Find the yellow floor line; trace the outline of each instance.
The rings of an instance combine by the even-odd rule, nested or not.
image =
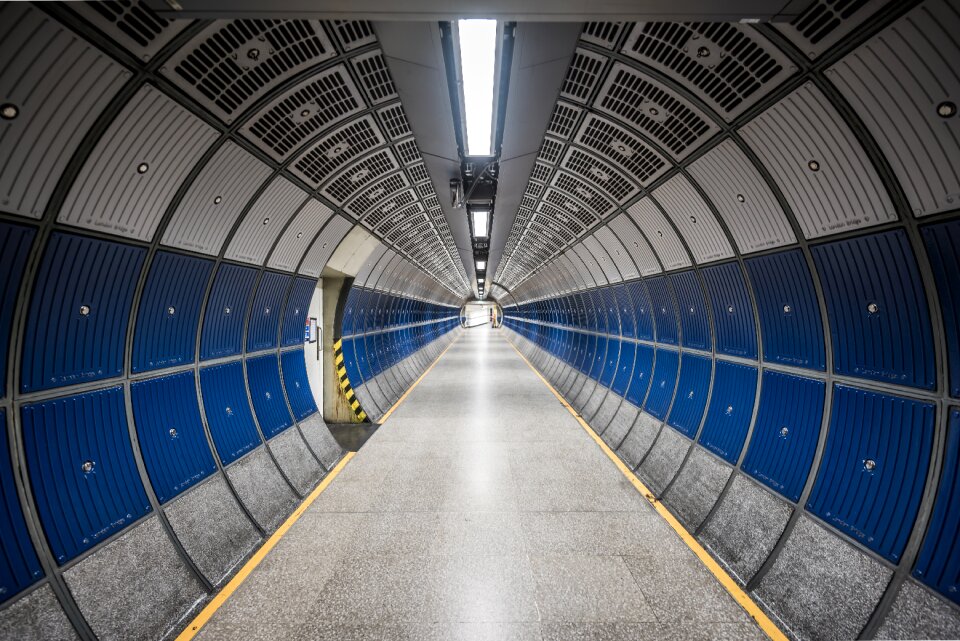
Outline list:
[[[356,454],[349,451],[302,503],[253,555],[222,590],[218,593],[177,637],[175,641],[191,641],[203,627],[241,585],[317,498]],[[433,368],[440,359],[459,339],[458,336],[437,357],[433,362],[384,415],[379,422],[384,423],[410,393]]]
[[[571,414],[631,483],[651,504],[657,512],[672,528],[734,599],[754,620],[766,635],[774,641],[789,641],[787,637],[739,585],[700,544],[664,505],[655,496],[592,429],[580,415],[564,398],[540,373],[527,359],[513,343],[507,339],[513,349]]]

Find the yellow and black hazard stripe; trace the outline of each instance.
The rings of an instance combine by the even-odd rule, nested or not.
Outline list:
[[[364,421],[367,417],[360,404],[349,381],[346,369],[344,363],[344,358],[342,350],[342,339],[334,342],[334,364],[337,374],[340,388],[355,414],[360,421]]]

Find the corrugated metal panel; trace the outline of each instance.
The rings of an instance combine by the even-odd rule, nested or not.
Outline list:
[[[650,304],[652,309],[657,342],[674,345],[678,344],[678,327],[677,310],[672,293],[669,288],[666,277],[655,277],[645,281],[650,297]]]
[[[21,392],[29,392],[118,376],[123,372],[124,345],[133,295],[145,254],[143,248],[56,232],[51,235],[36,278],[25,330],[21,383]]]
[[[747,289],[743,273],[736,262],[706,268],[701,271],[713,311],[714,329],[716,340],[716,349],[719,353],[757,359],[757,339],[753,305]]]
[[[616,372],[614,376],[611,389],[618,395],[622,397],[626,396],[627,391],[633,370],[637,347],[637,344],[627,341],[621,343],[619,359]]]
[[[225,258],[258,265],[262,265],[277,237],[284,228],[287,222],[300,208],[309,196],[305,192],[282,176],[277,176],[260,196],[248,212],[239,226],[226,251]]]
[[[944,461],[935,505],[913,575],[955,603],[960,604],[960,537],[956,536],[960,528],[960,409],[951,408],[947,431]]]
[[[638,407],[642,405],[648,390],[653,381],[654,355],[654,349],[647,345],[637,344],[636,349],[636,356],[631,379],[630,385],[627,392],[626,399]]]
[[[857,238],[814,247],[812,251],[823,286],[833,345],[834,369],[838,373],[933,390],[936,382],[934,352],[930,318],[923,285],[909,241],[903,229]]]
[[[301,421],[318,411],[315,399],[308,380],[303,349],[294,349],[281,353],[281,364],[284,387],[295,419]]]
[[[287,275],[268,271],[263,273],[258,285],[249,317],[247,333],[247,351],[250,352],[277,347],[278,341],[278,335],[282,313],[281,308],[293,277]]]
[[[66,165],[90,127],[130,74],[106,55],[76,36],[38,9],[26,3],[3,3],[0,10],[0,58],[5,62],[0,71],[0,94],[5,104],[13,105],[17,112],[15,119],[0,119],[0,145],[5,151],[0,163],[0,204],[6,212],[37,219],[43,215],[50,196]]]
[[[742,468],[750,475],[792,501],[797,501],[808,476],[814,455],[822,421],[825,388],[823,382],[766,370],[762,374],[760,402],[754,430]]]
[[[676,399],[670,412],[668,423],[683,434],[691,438],[695,435],[702,419],[709,391],[712,371],[712,359],[685,353],[682,359],[676,393]]]
[[[151,239],[178,189],[196,163],[218,135],[215,130],[152,86],[146,85],[134,96],[100,139],[81,170],[69,193],[57,218],[59,222],[145,241]]]
[[[935,415],[935,405],[838,385],[834,389],[830,428],[823,457],[807,508],[844,533],[894,563],[898,563],[914,524],[922,495],[931,455]]]
[[[915,216],[923,216],[957,208],[960,204],[960,120],[955,117],[943,117],[938,112],[942,103],[954,104],[960,94],[960,77],[956,70],[956,62],[960,57],[960,45],[954,35],[960,31],[960,16],[954,2],[931,0],[918,7],[851,53],[825,72],[858,114],[884,153],[905,192]]]
[[[0,222],[0,272],[6,276],[0,281],[0,362],[7,363],[11,325],[25,265],[36,233],[35,229],[29,227]],[[1,367],[0,372],[0,399],[6,395],[7,367]]]
[[[627,212],[649,241],[660,260],[664,269],[669,270],[690,266],[690,261],[688,255],[675,231],[655,203],[649,198],[644,198],[628,208]]]
[[[257,432],[246,391],[242,365],[240,361],[200,369],[200,382],[206,418],[218,453],[225,467],[261,443],[260,438]]]
[[[733,251],[723,230],[707,205],[682,173],[678,174],[652,193],[681,233],[698,264],[733,257]]]
[[[300,273],[314,277],[319,277],[327,262],[342,240],[352,228],[354,223],[340,216],[334,216],[323,229],[305,256],[300,268]]]
[[[673,399],[677,380],[679,361],[679,353],[673,350],[658,348],[656,352],[654,369],[650,391],[643,407],[651,414],[661,420],[665,419],[670,404]]]
[[[676,295],[681,328],[681,335],[682,345],[689,348],[709,350],[712,346],[710,323],[702,286],[695,271],[687,271],[673,274],[669,276]]]
[[[765,181],[752,163],[734,141],[727,139],[691,165],[688,170],[710,199],[723,219],[741,252],[747,253],[795,243],[796,238],[779,203]]]
[[[242,336],[245,316],[257,273],[255,269],[224,263],[219,268],[207,303],[201,336],[200,355],[201,360],[216,358],[239,354],[242,348]]]
[[[718,126],[700,110],[680,95],[633,67],[618,62],[613,65],[594,103],[596,109],[614,116],[647,136],[669,152],[675,159],[681,160],[720,130]]]
[[[601,269],[606,283],[614,283],[623,280],[616,265],[608,252],[608,248],[602,247],[599,241],[592,235],[585,238],[581,245],[583,247],[591,253]]]
[[[752,418],[757,381],[757,369],[753,367],[717,360],[714,375],[714,383],[707,417],[699,442],[707,449],[733,465],[737,462]]]
[[[167,245],[211,255],[218,255],[230,231],[252,197],[273,171],[269,167],[231,141],[227,141],[219,148],[188,189],[164,232],[162,243]]]
[[[168,20],[154,12],[147,3],[140,0],[129,0],[122,2],[75,3],[70,5],[71,9],[79,13],[107,34],[113,40],[144,61],[148,61],[188,25],[190,20]]]
[[[282,81],[311,66],[337,54],[318,20],[271,20],[248,19],[215,21],[175,53],[164,68],[164,73],[188,94],[228,124],[254,102]]]
[[[284,232],[267,262],[267,267],[288,271],[294,271],[306,250],[324,224],[329,220],[333,213],[329,208],[318,201],[311,198]]]
[[[947,358],[949,374],[949,392],[951,396],[960,397],[960,268],[960,220],[923,228],[921,231],[934,276],[942,312],[947,348]]]
[[[291,414],[284,398],[279,369],[278,355],[272,353],[260,357],[247,359],[246,364],[251,397],[263,435],[268,439],[278,434],[293,425]]]
[[[632,301],[634,313],[635,332],[636,338],[646,340],[654,340],[654,321],[655,311],[648,288],[644,281],[637,280],[630,284],[630,297]],[[672,326],[675,328],[675,319]]]
[[[630,220],[627,214],[620,214],[611,220],[607,226],[621,241],[633,260],[642,276],[648,276],[662,271],[655,255],[647,240],[640,233],[636,226]],[[631,278],[625,275],[624,280]]]
[[[40,519],[56,560],[62,564],[121,530],[152,510],[138,473],[129,437],[124,405],[123,388],[118,387],[26,405],[22,409],[22,426],[27,470]]]
[[[806,238],[815,238],[851,229],[873,226],[897,219],[896,213],[882,182],[853,133],[824,95],[811,84],[807,83],[761,114],[739,131],[756,153],[776,182],[795,215]]]
[[[141,297],[137,318],[131,366],[133,373],[189,363],[193,363],[200,310],[213,265],[212,261],[165,252],[158,252],[155,257]]]
[[[200,415],[195,377],[191,371],[131,384],[131,398],[139,445],[151,484],[160,502],[165,503],[216,471],[216,466],[208,445]]]
[[[753,286],[758,308],[763,346],[763,359],[767,361],[825,371],[824,337],[821,316],[812,278],[805,259],[798,249],[784,252],[746,260],[745,265]]]
[[[17,491],[12,466],[7,436],[6,412],[0,408],[0,434],[5,435],[0,440],[0,532],[5,533],[0,539],[0,604],[9,599],[42,577],[43,572],[29,536]]]
[[[827,50],[860,25],[870,16],[885,4],[888,0],[814,0],[788,23],[775,25],[781,31],[799,48],[812,59]]]
[[[618,311],[620,320],[620,329],[621,335],[631,338],[636,337],[636,325],[635,316],[636,312],[633,301],[630,295],[631,284],[622,284],[613,288],[613,294]]]
[[[287,301],[283,319],[281,338],[281,346],[285,347],[304,343],[305,326],[308,321],[308,315],[309,307],[317,285],[317,280],[299,277],[294,279],[294,284],[290,291]]]
[[[699,97],[729,121],[745,111],[796,71],[786,55],[750,26],[719,22],[706,23],[702,22],[678,23],[674,22],[637,22],[621,50],[626,54],[667,74],[683,85],[696,89]]]

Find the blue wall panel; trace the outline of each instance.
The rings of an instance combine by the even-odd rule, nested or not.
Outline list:
[[[825,371],[825,353],[822,321],[813,281],[807,264],[800,250],[791,250],[785,252],[749,259],[745,263],[756,296],[760,320],[764,360],[772,362]]]
[[[256,447],[261,442],[252,415],[244,383],[242,362],[237,361],[200,369],[200,379],[205,415],[220,458],[223,465],[227,465]]]
[[[607,333],[621,335],[621,323],[617,299],[614,287],[606,287],[601,290],[602,298],[604,304],[606,317]]]
[[[0,360],[4,365],[0,370],[0,398],[4,398],[6,394],[8,352],[12,319],[21,285],[23,271],[36,231],[29,227],[0,222],[0,274],[4,274],[0,281]],[[0,593],[1,599],[4,593]]]
[[[216,471],[216,466],[205,435],[199,409],[194,372],[188,371],[172,375],[133,383],[131,389],[134,418],[140,448],[150,481],[160,502],[164,503]]]
[[[200,355],[202,360],[231,356],[241,353],[243,327],[249,300],[257,273],[256,269],[229,264],[222,264],[219,268],[207,303],[202,330]]]
[[[33,492],[39,515],[56,560],[62,564],[128,526],[152,510],[139,476],[129,436],[122,387],[113,387],[98,391],[26,405],[22,409],[24,451]]]
[[[663,349],[657,349],[656,353],[654,371],[651,388],[644,406],[649,413],[660,419],[665,418],[674,394],[677,378],[679,359],[679,352]]]
[[[588,375],[595,380],[599,380],[604,369],[605,365],[606,354],[608,349],[608,338],[601,336],[596,338],[596,346],[591,368]]]
[[[696,349],[711,349],[711,341],[709,320],[702,288],[697,274],[693,270],[670,275],[676,296],[682,332],[681,339],[683,346]]]
[[[28,533],[15,484],[7,436],[6,413],[0,410],[0,490],[0,570],[0,603],[10,598],[43,576],[43,572]]]
[[[715,367],[714,384],[706,420],[699,442],[707,449],[731,464],[735,464],[738,459],[753,416],[757,381],[757,368],[718,360]]]
[[[281,338],[281,346],[286,347],[304,343],[305,331],[311,299],[316,288],[317,280],[299,277],[294,280],[294,284],[288,298],[284,314]]]
[[[613,379],[617,372],[617,367],[620,356],[621,346],[621,341],[615,338],[611,338],[608,342],[607,352],[604,367],[600,377],[600,384],[606,387],[610,386]]]
[[[813,253],[823,286],[833,342],[834,368],[837,373],[932,390],[935,384],[934,355],[930,319],[922,282],[906,233],[902,229],[835,242],[813,248]]]
[[[301,420],[317,412],[317,408],[307,375],[304,353],[303,349],[295,349],[281,353],[281,363],[284,385],[295,419]]]
[[[949,371],[949,394],[954,397],[960,397],[960,220],[955,220],[950,222],[923,228],[922,233],[933,272],[941,308],[947,345],[947,359]]]
[[[637,346],[635,343],[624,341],[621,343],[619,359],[616,372],[612,384],[612,390],[621,397],[625,396],[629,385],[635,359]]]
[[[272,353],[260,357],[248,359],[246,365],[251,397],[262,432],[268,439],[288,428],[292,425],[292,419],[284,397],[280,377],[278,356]]]
[[[676,345],[678,341],[677,314],[674,299],[665,277],[654,277],[645,281],[650,297],[651,306],[655,322],[655,334],[658,342]]]
[[[141,297],[136,323],[132,360],[132,372],[140,372],[179,365],[193,362],[200,309],[213,263],[208,260],[165,252],[158,252],[155,257]]]
[[[616,302],[618,308],[621,328],[621,334],[626,337],[632,338],[636,336],[636,331],[635,312],[629,289],[630,285],[621,284],[614,287],[613,291]]]
[[[132,299],[145,254],[143,248],[56,232],[50,236],[37,276],[26,323],[22,367],[21,391],[29,392],[114,377],[122,374],[125,342]]]
[[[757,340],[753,306],[742,271],[737,263],[728,263],[703,269],[702,273],[713,312],[714,326],[717,344],[716,348],[719,353],[754,359],[757,359]]]
[[[629,285],[629,293],[634,309],[635,336],[639,339],[651,341],[655,339],[654,322],[654,310],[647,284],[641,280],[637,280]]]
[[[899,561],[916,518],[930,460],[934,429],[935,411],[934,405],[836,384],[834,391],[830,427],[823,457],[807,507],[825,521],[894,563]]]
[[[712,366],[712,359],[685,353],[681,359],[680,370],[676,393],[676,399],[670,411],[668,423],[686,436],[692,438],[699,427],[706,404],[709,391]]]
[[[955,603],[960,604],[960,409],[951,407],[947,431],[944,461],[933,512],[915,568],[914,575]]]
[[[654,355],[654,349],[647,345],[637,344],[635,361],[626,398],[637,407],[641,407],[646,397],[649,388],[653,379]]]
[[[291,276],[274,272],[264,272],[257,287],[252,306],[247,331],[247,352],[277,347],[279,326],[282,315],[281,308],[291,280]]]
[[[767,370],[762,375],[760,402],[755,427],[742,468],[749,474],[794,502],[798,500],[808,475],[816,448],[822,420],[825,388],[821,381],[774,372]]]
[[[346,301],[344,305],[341,323],[341,336],[350,336],[354,334],[355,330],[355,324],[360,315],[359,310],[359,302],[365,291],[352,286],[348,293]]]

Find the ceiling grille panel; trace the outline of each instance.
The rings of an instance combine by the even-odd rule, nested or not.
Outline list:
[[[401,171],[383,179],[363,192],[347,205],[345,209],[357,217],[361,217],[390,195],[409,186],[406,176]],[[413,191],[409,190],[401,194],[402,198],[394,198],[378,207],[378,211],[384,215],[388,215],[399,208],[413,203],[416,199]],[[370,226],[375,226],[377,222],[371,222]]]
[[[371,116],[367,115],[345,125],[321,139],[295,161],[291,167],[291,171],[315,187],[320,185],[330,179],[334,173],[355,158],[370,150],[383,145],[384,141]]]
[[[575,147],[569,147],[561,164],[563,168],[580,177],[611,196],[621,205],[637,194],[638,188],[634,183],[628,180],[620,170],[605,162]]]
[[[580,103],[588,102],[600,78],[607,59],[602,55],[583,49],[578,48],[574,54],[561,88],[560,95]]]
[[[398,102],[387,106],[378,110],[377,113],[381,123],[391,140],[396,140],[411,135],[412,132],[401,103]]]
[[[76,11],[129,51],[144,61],[150,60],[168,42],[190,24],[190,20],[168,20],[160,16],[145,3],[139,0],[126,0],[110,2],[77,2],[69,4],[70,9]]]
[[[612,212],[614,204],[594,189],[581,180],[563,171],[558,171],[553,178],[552,184],[555,188],[564,192],[569,196],[580,201],[599,216],[604,217]]]
[[[366,54],[362,54],[351,59],[352,64],[360,80],[361,84],[368,99],[372,104],[379,104],[396,98],[397,96],[393,82],[381,51],[377,50]]]
[[[777,24],[776,28],[781,31],[809,57],[814,59],[856,28],[885,4],[888,0],[815,0],[788,24]]]
[[[581,36],[581,40],[595,44],[608,49],[613,49],[617,43],[624,29],[626,23],[622,22],[587,22],[584,26]]]
[[[655,179],[668,168],[667,161],[656,152],[624,129],[598,116],[590,114],[587,118],[577,134],[576,142],[592,150],[603,158],[618,165],[645,186]]]
[[[572,134],[578,122],[582,109],[574,105],[560,101],[555,105],[547,131],[547,133],[566,139]]]
[[[325,196],[335,203],[341,205],[360,190],[389,173],[398,170],[399,166],[389,149],[385,149],[376,152],[355,163],[345,170],[341,172],[321,190],[321,194]]]
[[[363,46],[374,43],[377,41],[372,25],[369,21],[362,21],[335,20],[328,22],[335,35],[337,43],[342,51],[348,52]]]

